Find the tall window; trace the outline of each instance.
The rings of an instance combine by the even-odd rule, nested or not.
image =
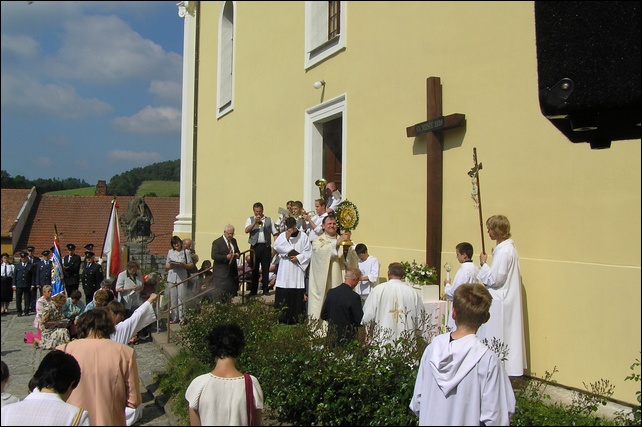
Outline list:
[[[305,45],[306,49],[305,56],[305,67],[306,69],[314,65],[333,54],[345,48],[346,40],[346,8],[347,2],[343,1],[306,1],[306,20]]]
[[[328,40],[329,40],[339,35],[341,26],[340,25],[340,1],[328,1]]]
[[[228,1],[223,3],[221,12],[219,30],[218,86],[217,107],[217,117],[220,117],[232,110],[233,104],[233,77],[234,69],[233,65],[234,43],[234,5],[232,1]]]

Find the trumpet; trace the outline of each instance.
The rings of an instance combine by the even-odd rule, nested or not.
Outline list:
[[[261,219],[257,219],[256,224],[256,226],[260,228],[261,227],[263,226],[263,220]]]
[[[325,195],[325,191],[327,183],[328,182],[324,179],[322,178],[315,180],[315,185],[319,188],[320,194],[320,198],[324,200],[326,199]]]

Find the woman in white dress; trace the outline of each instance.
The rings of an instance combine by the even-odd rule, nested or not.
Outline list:
[[[249,375],[252,385],[252,411],[253,423],[248,422],[248,414],[245,375],[236,369],[236,360],[241,354],[245,346],[245,339],[241,328],[235,324],[222,324],[215,326],[207,338],[208,348],[215,361],[215,368],[210,372],[196,377],[190,384],[185,395],[189,408],[190,422],[191,426],[212,425],[228,426],[235,425],[262,425],[263,392],[256,377]]]

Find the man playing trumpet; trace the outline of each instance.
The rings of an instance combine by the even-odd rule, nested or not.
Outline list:
[[[253,206],[253,210],[254,216],[249,217],[246,221],[245,226],[245,233],[249,234],[248,241],[255,254],[252,267],[252,277],[249,296],[257,295],[258,291],[258,285],[261,268],[263,272],[268,272],[272,258],[271,249],[271,237],[279,234],[271,218],[264,216],[262,203],[256,202]],[[269,295],[269,274],[263,274],[261,278],[263,295]]]
[[[309,212],[304,212],[303,216],[306,226],[306,231],[310,240],[312,240],[317,237],[323,233],[322,224],[324,218],[328,215],[325,204],[325,200],[321,198],[315,200],[315,213],[312,217]]]

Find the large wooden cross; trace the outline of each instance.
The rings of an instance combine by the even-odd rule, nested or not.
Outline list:
[[[406,128],[407,137],[414,137],[425,134],[427,135],[427,171],[426,186],[427,196],[426,219],[426,265],[436,268],[438,275],[438,285],[440,283],[442,236],[443,175],[443,131],[465,125],[465,115],[456,113],[443,117],[442,108],[442,89],[439,77],[428,77],[427,82],[427,121]]]

